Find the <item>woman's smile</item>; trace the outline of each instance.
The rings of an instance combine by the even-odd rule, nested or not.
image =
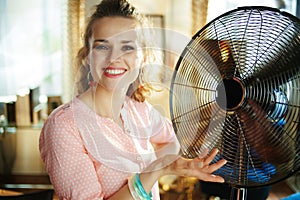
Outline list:
[[[121,76],[126,73],[127,69],[123,68],[109,67],[108,67],[104,69],[103,75],[109,78],[117,78]]]

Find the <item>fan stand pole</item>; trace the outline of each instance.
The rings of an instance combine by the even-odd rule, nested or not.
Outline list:
[[[231,191],[230,200],[246,200],[247,198],[247,189],[245,188],[240,188],[232,187]]]
[[[237,190],[237,200],[245,200],[247,195],[247,189],[245,188],[240,188],[238,189]]]
[[[239,177],[241,180],[242,174],[242,169],[244,157],[244,145],[243,140],[244,142],[244,138],[243,134],[240,134],[239,137],[239,144],[240,142],[239,149],[239,153],[240,151],[239,158],[239,165],[240,163],[239,172]],[[236,200],[246,200],[247,196],[247,189],[245,188],[233,188],[231,197],[232,196],[235,196],[234,189],[236,189]],[[243,129],[240,127],[242,127],[240,123],[239,122],[239,126],[241,130],[241,133],[243,133]]]

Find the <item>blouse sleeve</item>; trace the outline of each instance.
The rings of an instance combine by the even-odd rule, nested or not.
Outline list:
[[[148,103],[146,103],[148,107],[150,119],[152,126],[152,133],[151,142],[154,143],[158,144],[171,143],[176,143],[178,142],[172,124],[170,120],[161,114],[151,105]]]
[[[103,194],[100,182],[99,181],[92,161],[87,153],[80,136],[74,125],[74,121],[72,119],[72,114],[67,114],[63,109],[61,109],[48,118],[41,132],[39,148],[40,148],[41,156],[45,164],[46,169],[49,174],[56,193],[61,199],[103,199]]]
[[[157,159],[161,158],[167,155],[179,155],[180,149],[180,145],[175,134],[172,124],[170,120],[159,113],[154,107],[149,104],[148,103],[149,112],[149,116],[151,121],[152,127],[152,136],[150,140],[153,145],[158,144],[159,148],[155,150],[155,152]],[[173,160],[169,160],[170,163]],[[173,158],[176,159],[176,157]]]

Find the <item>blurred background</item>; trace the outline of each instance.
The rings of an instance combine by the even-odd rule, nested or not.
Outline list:
[[[37,190],[51,188],[51,184],[40,158],[38,148],[38,138],[44,121],[54,108],[72,99],[75,93],[74,80],[76,73],[73,68],[73,60],[81,44],[81,39],[86,20],[93,11],[94,5],[99,3],[99,0],[6,0],[0,0],[0,188],[24,192],[31,190]],[[170,53],[164,54],[164,65],[172,71],[182,50],[191,37],[207,23],[222,14],[240,6],[252,6],[256,5],[274,7],[300,17],[300,0],[183,0],[130,0],[140,12],[151,18],[155,27],[173,31],[162,31],[163,37],[163,48],[167,48]],[[161,179],[161,194],[166,199],[200,199],[201,193],[197,188],[197,180],[192,179],[181,179],[171,176]],[[279,186],[275,186],[272,192],[277,190],[277,194],[271,193],[270,200],[273,194],[274,199],[298,192],[300,179],[296,175],[285,181]],[[159,93],[153,93],[149,100],[153,104],[165,115],[169,118],[168,93],[167,88]],[[286,192],[282,191],[286,188]]]

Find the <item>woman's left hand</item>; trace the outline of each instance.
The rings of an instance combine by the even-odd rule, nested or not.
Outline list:
[[[168,170],[170,171],[169,173],[175,174],[180,176],[195,177],[199,179],[204,181],[215,182],[224,182],[224,180],[222,177],[214,175],[213,172],[214,172],[226,164],[227,161],[223,159],[215,163],[211,164],[211,163],[215,157],[217,155],[218,151],[217,149],[213,149],[209,155],[207,151],[203,152],[199,157],[192,159],[188,159],[181,157],[178,158],[175,162],[170,165]]]
[[[224,158],[215,163],[211,164],[211,163],[219,151],[217,149],[213,149],[208,155],[208,151],[204,151],[199,157],[192,159],[187,159],[177,155],[167,155],[155,161],[148,167],[146,171],[159,171],[160,176],[167,175],[174,175],[190,177],[194,177],[204,181],[215,182],[222,182],[226,181],[222,177],[212,174],[214,172],[226,164],[227,161]]]

